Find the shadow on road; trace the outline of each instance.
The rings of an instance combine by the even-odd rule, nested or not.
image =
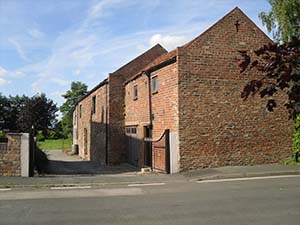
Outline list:
[[[136,172],[137,168],[134,167],[127,164],[123,164],[118,166],[101,166],[100,163],[91,161],[65,161],[49,160],[46,167],[45,168],[44,173],[48,174],[65,175],[87,174],[115,174],[132,172]]]
[[[61,150],[47,150],[42,154],[39,155],[46,155],[43,157],[38,157],[43,160],[35,163],[38,169],[39,174],[48,175],[75,175],[84,174],[88,175],[99,174],[113,174],[130,173],[137,172],[137,168],[132,166],[128,164],[123,164],[115,166],[111,166],[101,165],[100,162],[82,160],[79,156],[67,154],[67,153]],[[44,159],[46,156],[46,160]]]

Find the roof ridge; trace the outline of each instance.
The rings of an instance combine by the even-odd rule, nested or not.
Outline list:
[[[156,66],[177,56],[177,52],[177,48],[169,52],[167,52],[159,56],[151,62],[148,64],[142,69],[138,72],[136,73],[132,76],[128,78],[125,82],[126,83],[127,83],[132,80],[133,80],[143,73],[144,72],[151,69],[152,68]],[[175,52],[176,54],[174,54]]]
[[[138,59],[149,53],[151,51],[156,48],[161,48],[161,49],[166,51],[167,52],[168,52],[163,46],[158,43],[146,51],[136,57],[127,63],[116,70],[113,72],[109,74],[113,74],[118,72],[133,62]]]

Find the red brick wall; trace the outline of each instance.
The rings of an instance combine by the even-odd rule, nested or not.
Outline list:
[[[108,118],[108,108],[109,98],[108,100],[109,95],[108,90],[109,92],[109,85],[104,85],[96,91],[93,96],[91,97],[96,96],[96,111],[93,115],[92,113],[91,132],[91,160],[96,160],[101,162],[101,164],[105,165],[106,163],[106,153],[107,149],[108,141],[106,140],[108,137],[106,133],[108,130],[109,123]]]
[[[76,115],[77,120],[76,123],[74,121],[74,126],[77,130],[78,134],[78,138],[75,143],[77,143],[79,147],[79,153],[80,157],[90,160],[100,161],[101,163],[105,163],[106,135],[106,122],[109,118],[106,118],[106,109],[107,111],[106,102],[108,106],[108,97],[106,94],[109,90],[108,85],[103,85],[97,89],[88,96],[78,103],[74,112]],[[87,130],[87,153],[88,153],[85,157],[84,152],[84,131],[85,127]],[[96,97],[96,112],[92,114],[92,100],[95,95]],[[82,117],[80,117],[79,109],[81,104],[82,106]],[[74,132],[75,138],[76,140],[76,132]],[[75,119],[75,115],[73,118]]]
[[[118,164],[122,162],[126,162],[125,134],[124,132],[125,128],[125,89],[124,82],[131,76],[137,73],[156,58],[167,51],[160,46],[161,45],[157,45],[152,48],[143,54],[121,68],[109,76],[110,90],[109,116],[110,120],[109,139],[110,137],[109,164]]]
[[[151,73],[151,84],[153,77],[157,76],[158,80],[158,92],[151,94],[152,102],[153,127],[152,134],[153,139],[158,139],[167,128],[172,132],[178,131],[178,81],[177,64],[174,63]],[[125,122],[126,126],[130,126],[134,125],[137,126],[137,137],[139,140],[140,145],[139,158],[139,167],[143,166],[144,154],[144,147],[143,143],[144,133],[144,126],[150,125],[149,102],[149,91],[148,78],[145,74],[126,84],[125,93],[126,93],[125,100],[125,115],[126,113]],[[156,148],[158,149],[153,150],[153,161],[160,165],[160,161],[165,159],[158,159],[158,157],[161,153],[162,149]],[[138,88],[138,98],[134,100],[133,92],[133,88],[136,84]],[[164,167],[166,163],[162,163]],[[162,166],[158,166],[163,170]]]
[[[144,165],[144,145],[143,141],[144,137],[144,126],[150,125],[149,112],[149,102],[148,79],[146,75],[142,75],[137,79],[127,84],[125,88],[125,126],[137,126],[137,134],[136,138],[138,139],[139,147],[139,155],[138,166],[141,167]],[[138,98],[134,100],[133,87],[137,84],[138,92]]]
[[[108,101],[108,107],[107,111],[108,115],[107,121],[108,131],[108,164],[118,164],[126,161],[125,140],[124,132],[125,120],[124,112],[125,96],[125,92],[124,81],[134,74],[135,74],[156,58],[167,51],[159,45],[157,45],[122,67],[115,72],[109,75],[108,81],[109,83],[107,93],[109,94]],[[106,132],[105,134],[106,125],[101,122],[101,114],[97,113],[91,116],[92,100],[93,95],[97,95],[97,112],[101,112],[105,100],[104,86],[97,89],[92,93],[85,97],[82,101],[77,104],[73,119],[77,118],[78,124],[74,124],[74,133],[75,137],[78,132],[78,139],[74,138],[74,143],[77,143],[79,147],[79,155],[84,158],[84,127],[88,130],[88,151],[87,159],[92,160],[99,160],[104,163],[103,157],[105,156],[104,145],[106,138]],[[82,104],[82,118],[79,118],[79,108]]]
[[[21,164],[20,160],[21,154],[21,134],[7,134],[6,136],[8,139],[7,146],[6,150],[2,149],[0,151],[0,176],[20,176],[21,174]]]
[[[178,131],[178,80],[177,63],[172,64],[164,67],[158,70],[151,73],[151,78],[157,76],[158,80],[158,92],[153,94],[152,95],[152,106],[153,122],[152,120],[153,126],[153,137],[158,138],[166,129],[170,129],[171,133],[172,132]]]
[[[134,80],[126,85],[125,92],[125,124],[128,125],[147,125],[150,123],[149,114],[149,96],[148,83],[148,79],[146,75],[141,75],[138,79]],[[138,98],[134,100],[133,89],[135,85],[137,85],[138,91]]]
[[[288,121],[286,111],[282,108],[276,109],[275,113],[269,113],[263,118],[263,111],[266,101],[257,97],[244,101],[240,97],[240,93],[247,81],[260,75],[254,72],[246,75],[240,75],[236,60],[239,56],[238,50],[248,50],[253,51],[270,40],[238,9],[236,9],[225,17],[201,36],[184,48],[180,48],[178,60],[179,65],[179,135],[181,163],[181,170],[193,169],[203,167],[212,167],[230,165],[247,165],[273,163],[284,159],[289,156],[290,152],[292,136],[292,122]],[[235,23],[239,20],[239,30],[237,33]]]

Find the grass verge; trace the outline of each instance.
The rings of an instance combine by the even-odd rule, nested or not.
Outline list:
[[[61,149],[71,149],[72,144],[72,140],[70,139],[58,139],[54,140],[46,140],[42,142],[38,142],[37,144],[40,149],[44,150]]]
[[[284,163],[286,165],[296,165],[300,166],[300,162],[296,162],[294,158],[290,157],[292,158],[287,159]]]

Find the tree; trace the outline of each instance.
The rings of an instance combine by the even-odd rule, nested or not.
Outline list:
[[[263,74],[262,78],[248,82],[241,93],[241,97],[245,100],[250,96],[259,93],[262,98],[267,97],[268,99],[265,109],[272,112],[277,105],[274,93],[281,92],[285,93],[287,99],[285,106],[290,114],[290,118],[295,119],[300,111],[300,48],[299,41],[288,45],[285,44],[281,45],[273,44],[265,45],[256,51],[254,51],[255,56],[251,57],[245,50],[240,52],[243,58],[242,63],[240,63],[241,73],[247,70],[257,69],[259,71]]]
[[[5,96],[3,96],[0,92],[0,130],[5,129],[9,129],[11,126],[11,119],[10,108],[10,104],[9,99]]]
[[[17,122],[19,115],[19,114],[24,107],[25,107],[25,103],[29,100],[29,97],[22,95],[23,96],[16,95],[15,97],[11,96],[9,96],[10,106],[10,110],[11,120],[10,124],[11,124],[10,130],[14,130],[16,131],[20,130],[18,128]]]
[[[259,93],[262,98],[268,98],[266,106],[266,111],[273,111],[277,104],[275,97],[275,93],[280,92],[284,93],[287,98],[285,104],[290,116],[295,122],[295,129],[293,141],[293,157],[297,163],[299,159],[300,105],[300,31],[300,0],[268,0],[272,8],[268,14],[264,12],[260,13],[260,17],[264,25],[266,25],[269,32],[273,31],[273,38],[280,43],[271,43],[262,47],[254,52],[254,55],[247,54],[247,51],[239,51],[243,59],[240,64],[241,72],[242,73],[247,70],[255,69],[263,73],[263,77],[260,79],[250,81],[245,87],[240,96],[245,100],[250,96]]]
[[[47,98],[45,94],[39,94],[41,95],[36,95],[31,98],[27,98],[24,103],[18,115],[17,124],[20,131],[25,132],[29,132],[32,126],[37,130],[43,131],[42,132],[45,137],[48,132],[49,128],[53,126],[56,121],[56,113],[58,109],[56,105],[52,100]]]
[[[300,31],[300,0],[268,0],[271,6],[271,11],[267,13],[262,11],[259,16],[262,21],[263,25],[267,28],[268,32],[272,32],[275,40],[280,41],[286,43],[290,42],[292,37],[299,37]]]
[[[62,95],[66,100],[64,104],[60,107],[60,110],[63,114],[61,123],[63,131],[66,136],[72,133],[73,116],[73,112],[75,108],[76,104],[82,96],[83,97],[87,92],[87,85],[83,83],[79,82],[72,82],[71,85],[71,89],[67,91],[64,95]]]

